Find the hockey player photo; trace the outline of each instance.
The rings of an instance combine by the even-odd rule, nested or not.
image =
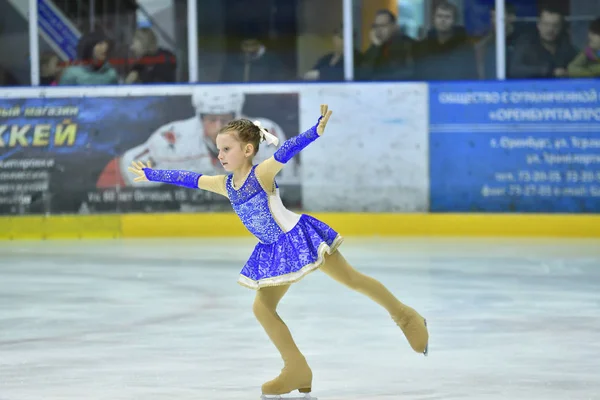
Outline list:
[[[233,119],[246,118],[256,122],[283,142],[289,137],[298,133],[298,94],[244,94],[237,88],[217,86],[208,88],[195,88],[190,100],[196,114],[186,119],[173,121],[163,125],[150,134],[144,142],[128,150],[108,163],[97,180],[96,187],[100,189],[131,188],[134,182],[127,169],[133,161],[150,162],[156,169],[167,169],[188,170],[207,175],[217,175],[225,172],[217,157],[216,138],[220,129]],[[283,201],[292,207],[299,207],[301,200],[299,159],[295,158],[287,170],[278,176],[277,182],[280,187]],[[189,211],[213,209],[210,205],[212,199],[206,197],[206,193],[199,191],[195,193],[187,193],[185,201],[181,201],[180,211]],[[264,143],[260,147],[255,160],[257,164],[272,156],[277,149]],[[265,114],[277,119],[282,117],[288,127],[293,126],[294,132],[285,132],[279,123],[263,116]],[[157,182],[145,182],[141,187],[149,189],[161,186],[165,190],[172,190]],[[257,115],[245,115],[244,110],[253,110]],[[136,184],[136,190],[140,192],[140,185]],[[288,101],[281,101],[284,96]]]

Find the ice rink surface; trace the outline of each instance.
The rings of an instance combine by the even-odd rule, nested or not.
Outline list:
[[[531,400],[600,399],[600,240],[503,239],[377,239],[347,238],[340,250],[357,269],[380,280],[404,302],[412,306],[427,318],[431,336],[429,358],[412,352],[403,335],[385,311],[365,297],[341,286],[317,270],[292,288],[283,299],[279,311],[314,370],[313,395],[320,400],[349,399],[373,400],[392,399]],[[238,273],[255,243],[251,240],[174,240],[0,242],[0,400],[233,400],[260,399],[260,384],[277,376],[282,366],[281,359],[252,314],[253,291],[236,284]]]

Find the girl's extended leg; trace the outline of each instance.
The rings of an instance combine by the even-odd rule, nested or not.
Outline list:
[[[289,285],[262,288],[257,291],[255,300],[253,306],[253,312],[269,337],[280,353],[284,362],[284,367],[278,377],[264,384],[262,388],[263,394],[274,395],[285,394],[297,389],[307,393],[311,391],[312,377],[312,373],[304,357],[296,345],[288,328],[276,311],[278,304],[289,288]]]
[[[383,284],[376,280],[355,270],[345,259],[338,250],[327,257],[325,263],[321,268],[323,272],[335,280],[358,292],[362,293],[385,308],[402,330],[414,351],[427,354],[427,347],[429,338],[425,319],[419,315],[416,311],[400,302]]]

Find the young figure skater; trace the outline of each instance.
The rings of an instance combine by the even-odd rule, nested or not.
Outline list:
[[[400,302],[380,282],[353,269],[337,249],[343,238],[328,225],[306,214],[299,215],[286,209],[282,203],[275,177],[290,159],[322,135],[332,113],[326,105],[321,105],[321,117],[315,125],[305,132],[284,142],[272,157],[254,166],[252,162],[261,142],[277,145],[277,138],[258,125],[246,119],[232,121],[221,130],[217,137],[218,158],[229,175],[208,176],[189,171],[171,170],[154,170],[140,162],[133,162],[130,171],[138,175],[133,181],[154,181],[168,183],[190,188],[207,190],[228,197],[234,210],[247,228],[259,241],[240,274],[238,282],[244,286],[257,290],[253,308],[254,314],[281,355],[284,365],[280,375],[262,386],[263,399],[268,395],[281,395],[297,390],[310,398],[312,383],[312,372],[304,356],[297,347],[288,328],[276,311],[278,304],[293,283],[319,268],[326,274],[344,285],[367,296],[386,309],[403,332],[413,350],[427,355],[429,337],[425,319],[413,309]]]

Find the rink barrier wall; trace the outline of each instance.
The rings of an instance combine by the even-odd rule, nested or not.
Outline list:
[[[10,240],[19,239],[23,240],[66,239],[96,239],[117,238],[122,237],[122,229],[121,216],[117,215],[55,215],[53,216],[34,216],[0,217],[0,239],[5,240]]]
[[[404,214],[392,213],[309,213],[314,217],[324,221],[341,234],[349,236],[525,236],[554,237],[600,237],[600,215],[529,214],[441,214],[419,213]],[[234,213],[216,213],[214,214],[180,214],[156,215],[130,214],[122,216],[122,237],[158,237],[162,236],[173,237],[230,237],[250,235]]]
[[[311,180],[302,182],[302,202],[307,210],[394,210],[400,213],[312,213],[346,236],[477,236],[600,237],[600,159],[597,155],[600,139],[597,128],[600,117],[600,83],[596,80],[541,81],[513,82],[380,82],[376,83],[227,85],[244,93],[248,103],[271,111],[284,100],[294,106],[286,112],[303,128],[315,123],[315,105],[326,101],[335,111],[321,146],[314,146],[302,152],[302,176]],[[199,90],[210,96],[226,85],[121,86],[0,89],[0,121],[8,127],[0,143],[0,166],[5,170],[0,204],[29,212],[28,206],[39,193],[39,185],[32,185],[33,194],[22,192],[12,199],[9,185],[14,183],[21,192],[31,182],[11,181],[6,177],[19,170],[5,161],[53,155],[58,165],[71,167],[56,176],[48,195],[70,196],[69,188],[90,202],[91,209],[116,211],[116,196],[105,196],[113,189],[69,180],[73,177],[97,174],[121,147],[112,147],[118,132],[128,132],[127,139],[145,140],[158,125],[194,114],[173,115],[180,108],[190,107],[192,92]],[[73,210],[55,210],[50,206],[46,215],[0,216],[0,239],[70,239],[168,237],[234,237],[250,235],[233,213],[101,214],[74,215],[85,208],[74,202]],[[28,125],[32,146],[23,146],[17,136],[9,140],[6,132],[17,132]],[[94,166],[90,144],[111,156]],[[77,113],[71,120],[45,109],[68,111],[75,106]],[[331,160],[331,149],[345,149],[341,156]],[[54,162],[45,166],[48,177],[56,168]],[[142,199],[134,207],[121,209],[145,210]],[[46,135],[47,124],[52,126],[52,142]],[[373,151],[385,162],[373,163]],[[5,203],[6,199],[24,202],[19,204]],[[142,119],[136,111],[146,111]],[[127,115],[114,111],[129,110]]]
[[[534,214],[432,214],[342,213],[309,213],[330,225],[344,236],[428,236],[467,237],[476,236],[499,237],[535,237],[600,238],[600,215]],[[164,214],[80,215],[48,216],[0,217],[0,239],[5,240],[154,238],[167,237],[249,237],[249,233],[234,213],[217,213],[191,214]]]

